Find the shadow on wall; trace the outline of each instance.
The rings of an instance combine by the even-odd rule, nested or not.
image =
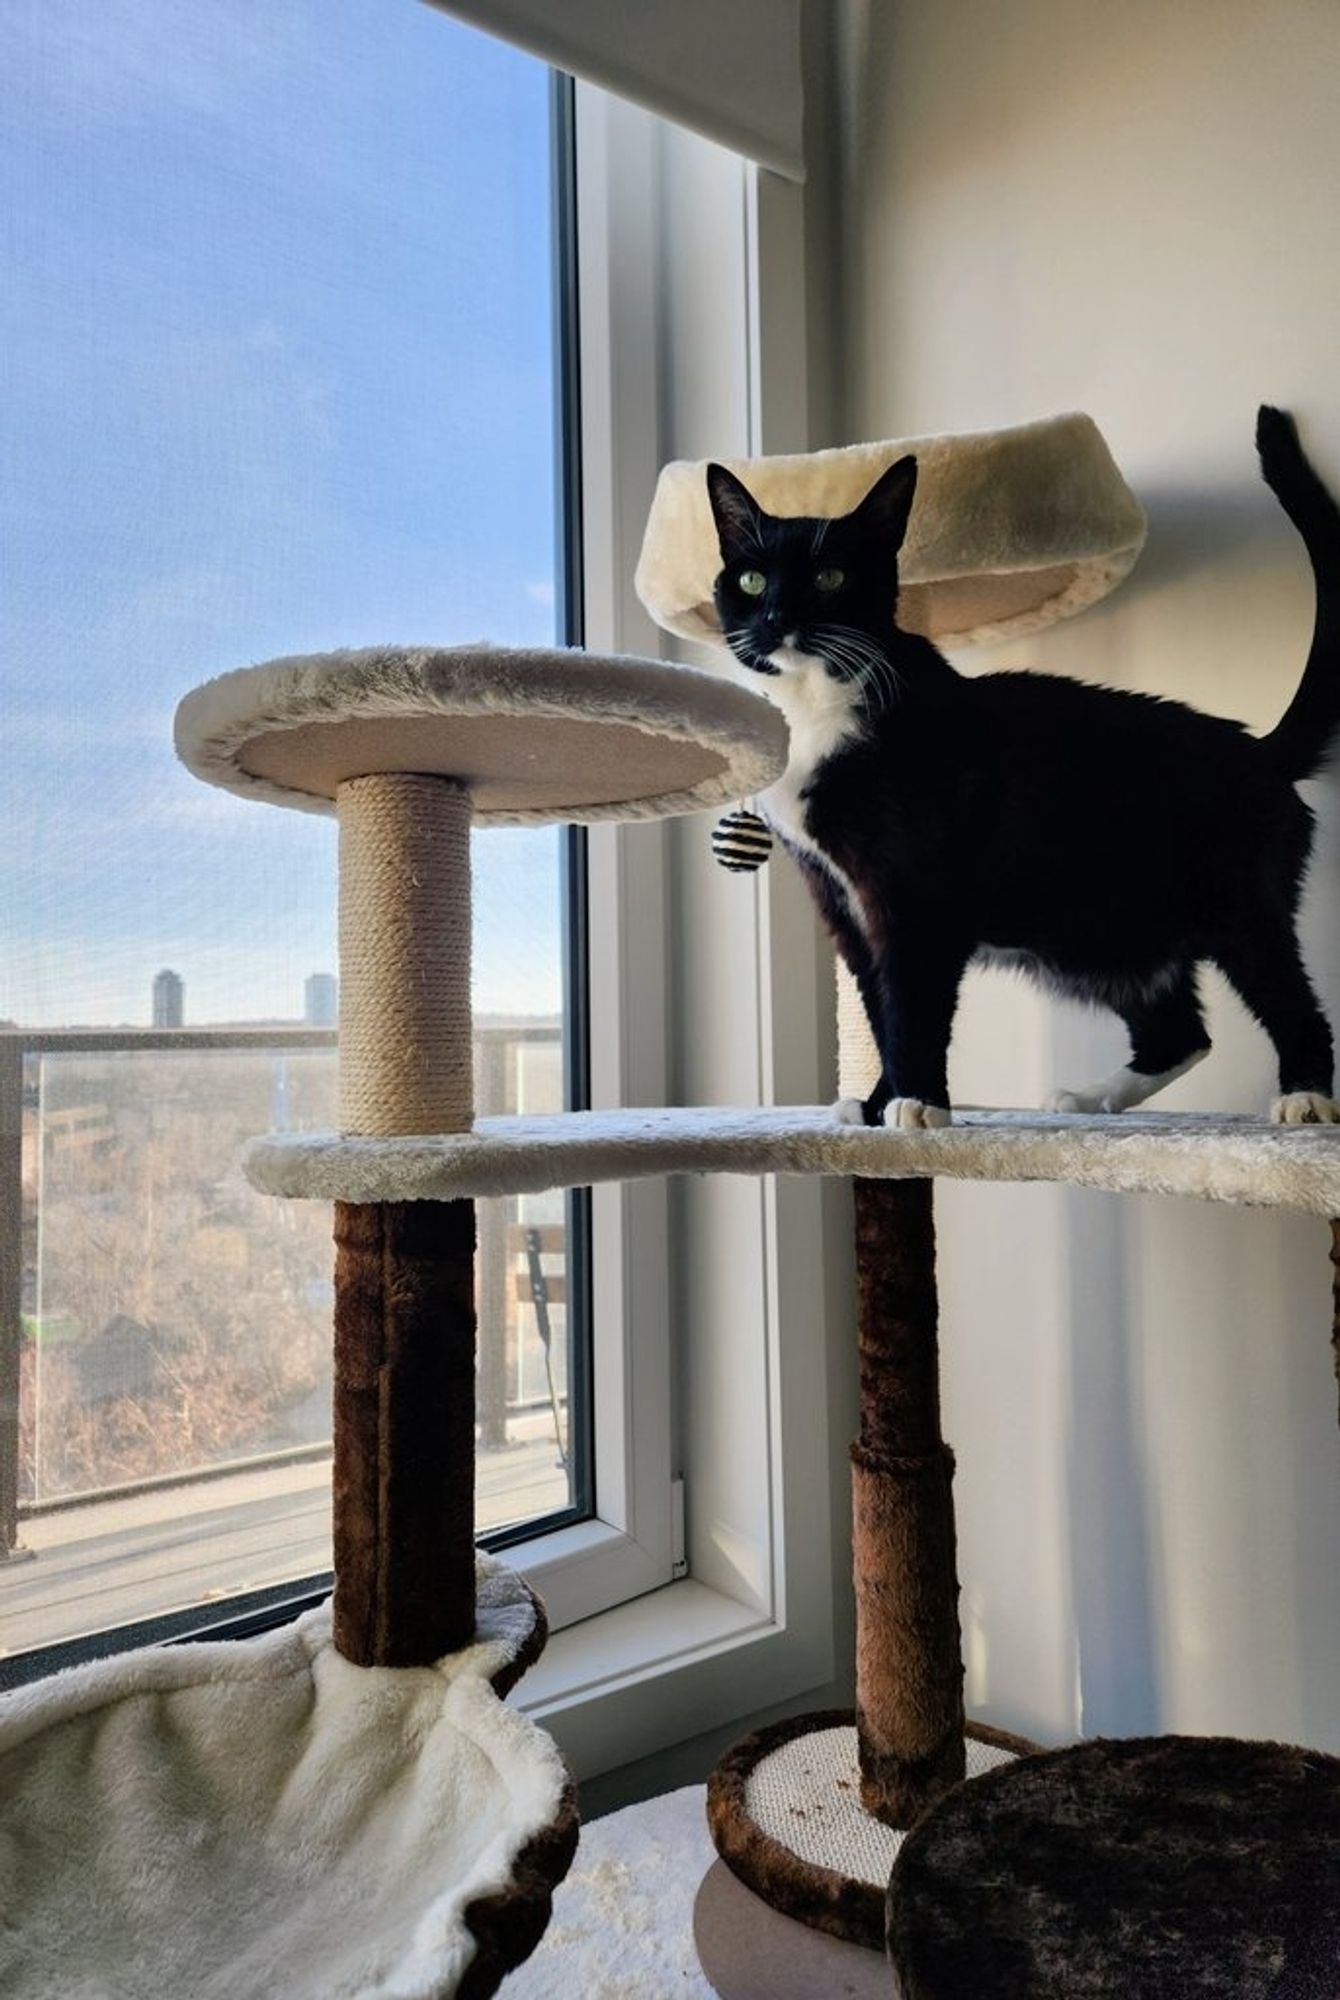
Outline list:
[[[1127,1277],[1130,1266],[1130,1203],[1081,1190],[1066,1190],[1064,1242],[1068,1259],[1069,1322],[1072,1332],[1068,1440],[1072,1578],[1082,1735],[1159,1733],[1163,1727],[1155,1624],[1151,1505],[1147,1436],[1140,1417],[1139,1358],[1134,1354]]]
[[[1071,1191],[1063,1196],[1068,1287],[1070,1560],[1084,1734],[1182,1729],[1324,1739],[1333,1722],[1333,1662],[1340,1637],[1340,1588],[1306,1583],[1336,1573],[1329,1557],[1340,1512],[1340,1448],[1328,1351],[1330,1312],[1327,1229],[1309,1218]],[[1288,525],[1268,518],[1270,496],[1248,490],[1141,489],[1150,517],[1150,543],[1130,581],[1102,612],[1043,636],[1037,666],[1174,696],[1266,731],[1287,705],[1310,646],[1313,606],[1306,560]],[[1200,979],[1215,1047],[1208,1061],[1156,1101],[1156,1108],[1264,1110],[1276,1087],[1270,1043],[1217,973],[1203,969]],[[1304,955],[1334,1028],[1340,1030],[1340,779],[1333,771],[1302,788],[1318,822],[1300,926]],[[1102,1074],[1125,1056],[1125,1035],[1116,1020],[1042,1002],[1043,1065],[1057,1084]]]
[[[1121,1198],[1071,1191],[1067,1198],[1071,1324],[1070,1485],[1072,1584],[1084,1735],[1183,1730],[1326,1742],[1340,1629],[1340,1591],[1309,1588],[1307,1578],[1328,1574],[1340,1496],[1340,1454],[1330,1362],[1329,1231],[1315,1219],[1145,1198]]]

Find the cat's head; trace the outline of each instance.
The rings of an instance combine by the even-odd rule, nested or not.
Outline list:
[[[818,656],[836,680],[860,680],[868,673],[872,645],[883,651],[893,637],[897,590],[897,556],[905,534],[916,485],[917,459],[908,455],[887,468],[852,512],[833,519],[774,516],[764,511],[737,477],[716,463],[707,466],[707,488],[719,539],[722,566],[713,590],[722,631],[736,658],[753,671],[770,676],[784,675]]]

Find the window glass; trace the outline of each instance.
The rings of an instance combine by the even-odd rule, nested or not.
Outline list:
[[[0,826],[0,1647],[12,1651],[282,1583],[329,1565],[330,1213],[261,1199],[240,1178],[238,1150],[254,1132],[334,1124],[335,896],[333,821],[238,801],[189,778],[171,753],[171,714],[183,692],[212,674],[273,656],[376,643],[552,643],[557,639],[553,190],[550,75],[542,66],[410,0],[239,0],[223,9],[167,0],[1,0],[7,79],[0,101],[0,382]],[[580,1503],[567,1398],[572,1205],[560,1197],[480,1206],[480,1528],[524,1524]],[[564,1097],[567,834],[546,828],[475,836],[478,1109],[559,1109]]]

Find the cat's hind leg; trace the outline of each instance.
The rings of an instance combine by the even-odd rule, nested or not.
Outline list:
[[[1237,937],[1214,951],[1216,961],[1275,1046],[1278,1060],[1280,1094],[1270,1107],[1271,1121],[1290,1124],[1340,1123],[1340,1107],[1333,1095],[1333,1046],[1331,1032],[1301,960],[1291,922],[1275,915],[1249,935]]]
[[[1131,1057],[1129,1063],[1094,1084],[1055,1092],[1047,1103],[1050,1111],[1072,1113],[1113,1113],[1135,1107],[1189,1071],[1209,1053],[1210,1045],[1195,987],[1194,970],[1181,968],[1169,982],[1133,1001],[1123,1002],[1117,1009],[1131,1033]]]

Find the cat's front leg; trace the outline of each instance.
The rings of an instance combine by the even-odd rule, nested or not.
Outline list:
[[[864,931],[855,923],[847,896],[828,869],[804,850],[792,850],[838,953],[856,983],[868,1021],[873,1024],[877,1011],[876,967]],[[832,1109],[839,1124],[879,1123],[879,1118],[867,1115],[871,1100],[840,1097]]]
[[[926,1129],[951,1123],[947,1060],[960,983],[971,952],[928,931],[900,925],[895,942],[876,958],[868,1009],[883,1068],[880,1081],[863,1106],[864,1123],[904,1129]]]

